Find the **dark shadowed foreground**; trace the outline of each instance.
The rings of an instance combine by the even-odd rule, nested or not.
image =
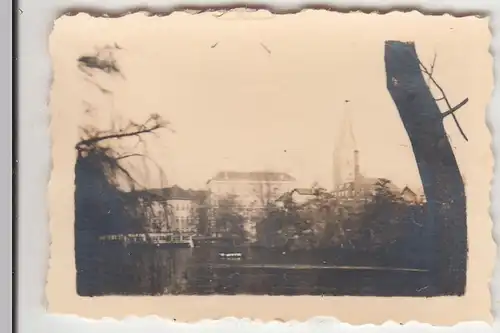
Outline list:
[[[269,249],[253,248],[244,249],[245,259],[233,262],[217,258],[217,251],[200,248],[190,249],[152,249],[141,246],[133,246],[125,251],[121,245],[103,245],[97,271],[93,279],[98,283],[91,287],[93,295],[120,294],[147,294],[151,295],[170,294],[259,294],[282,295],[352,295],[375,296],[428,296],[436,293],[430,273],[424,269],[394,267],[390,265],[399,263],[384,253],[350,253],[338,251],[320,251],[305,253],[286,254]],[[402,263],[405,258],[398,258]]]

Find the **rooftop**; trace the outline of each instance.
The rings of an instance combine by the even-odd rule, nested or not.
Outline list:
[[[293,194],[293,192],[298,194],[301,195],[314,195],[316,194],[315,189],[309,188],[296,188],[291,191]]]
[[[147,197],[158,200],[194,200],[201,199],[205,191],[188,189],[188,190],[182,188],[176,185],[166,188],[149,189],[137,191],[130,192],[131,195],[135,195],[138,197]]]
[[[286,173],[280,172],[257,171],[249,172],[225,171],[221,171],[216,174],[211,180],[220,181],[241,181],[272,182],[287,182],[295,181],[295,178],[290,175]]]
[[[398,187],[389,180],[384,178],[375,178],[360,176],[360,180],[359,185],[362,189],[366,189],[368,190],[373,187],[377,185],[382,185],[387,187],[391,192],[396,193],[400,193],[401,191]],[[336,189],[339,190],[346,190],[352,188],[354,185],[354,181],[350,181],[341,185]]]

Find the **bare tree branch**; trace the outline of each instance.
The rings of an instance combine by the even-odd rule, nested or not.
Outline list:
[[[156,125],[152,127],[151,128],[143,129],[133,132],[119,133],[106,135],[101,137],[95,137],[88,139],[80,141],[77,145],[77,149],[82,146],[85,145],[91,145],[96,143],[100,141],[111,139],[116,139],[125,137],[136,136],[141,134],[150,133],[155,130],[161,128],[161,126],[160,125]]]
[[[117,160],[119,160],[131,157],[145,157],[145,155],[144,154],[134,153],[132,154],[128,154],[116,157]]]
[[[430,69],[430,76],[432,76],[434,71],[436,61],[437,57],[437,53],[434,53],[434,55],[432,63]]]
[[[96,87],[104,94],[111,94],[112,92],[108,89],[102,87],[102,86],[95,82],[87,78],[85,78],[85,82],[86,81],[90,83]],[[89,74],[90,76],[92,75],[90,74]]]
[[[469,99],[467,98],[465,99],[457,105],[449,110],[441,114],[443,118],[451,114],[453,115],[455,111],[456,111],[466,104],[468,104],[467,103]]]
[[[433,83],[440,92],[442,96],[441,99],[443,99],[448,107],[449,111],[447,111],[446,115],[451,114],[454,120],[456,125],[464,139],[468,142],[468,139],[460,125],[458,121],[458,120],[453,112],[459,109],[454,109],[448,99],[444,90],[437,82],[434,78],[433,76],[433,72],[435,63],[436,56],[435,56],[433,61],[432,70],[430,71],[426,68],[424,64],[419,60],[421,59],[417,59],[424,73],[427,74],[432,83]],[[467,97],[464,104],[460,105],[460,107],[467,103],[468,99]],[[452,110],[454,111],[450,112],[448,112]]]

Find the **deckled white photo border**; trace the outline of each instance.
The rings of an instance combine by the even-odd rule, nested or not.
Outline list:
[[[99,10],[117,14],[139,7],[153,11],[168,11],[178,6],[201,5],[230,5],[231,2],[172,1],[168,4],[164,1],[135,2],[131,0],[97,1],[47,1],[27,0],[20,2],[19,23],[20,66],[19,71],[21,85],[19,89],[19,161],[19,215],[18,236],[19,254],[18,279],[19,328],[24,332],[40,331],[47,332],[67,331],[86,332],[90,329],[96,331],[159,330],[226,331],[285,330],[302,331],[306,330],[323,331],[334,329],[343,331],[359,329],[364,330],[374,329],[423,330],[434,329],[425,324],[409,323],[402,326],[397,323],[388,323],[378,327],[368,325],[357,327],[338,323],[334,318],[315,318],[303,323],[268,323],[230,318],[216,321],[205,321],[194,324],[180,324],[155,317],[143,318],[129,318],[123,321],[109,320],[93,321],[71,316],[46,315],[44,307],[44,294],[49,248],[47,185],[50,173],[50,140],[48,128],[50,119],[47,107],[51,70],[47,46],[47,39],[54,19],[70,8],[81,10]],[[399,9],[410,7],[439,12],[450,12],[456,15],[490,11],[493,36],[492,51],[495,56],[500,49],[500,40],[494,32],[500,30],[500,3],[489,1],[439,1],[435,0],[419,1],[384,1],[382,6],[376,1],[337,1],[323,4],[333,6],[337,9],[372,9],[388,10],[392,7]],[[495,131],[496,125],[500,123],[500,113],[494,111],[500,100],[499,90],[496,86],[487,115],[492,133],[493,148],[497,148],[500,137]],[[492,185],[492,217],[495,222],[500,211],[500,184],[495,180]],[[295,10],[309,3],[296,1],[272,1],[270,9],[283,10]],[[465,323],[453,327],[457,331],[485,332],[493,328],[481,323]],[[497,282],[492,283],[493,310],[498,308],[500,287],[498,280],[498,264],[494,276]],[[495,240],[498,238],[500,227],[495,223]],[[496,63],[495,68],[495,79],[500,69]]]

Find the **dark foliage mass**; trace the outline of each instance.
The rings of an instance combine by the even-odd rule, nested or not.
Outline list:
[[[105,235],[114,234],[143,233],[148,235],[148,231],[145,227],[147,208],[120,188],[136,189],[142,187],[124,164],[126,159],[135,158],[148,159],[147,154],[137,151],[124,151],[117,142],[129,138],[136,138],[139,143],[143,143],[143,136],[155,134],[156,131],[167,127],[168,123],[156,114],[152,114],[142,123],[129,122],[122,126],[112,126],[114,129],[100,129],[90,126],[82,128],[83,137],[76,145],[77,157],[75,168],[75,245],[78,294],[88,296],[99,294],[102,290],[102,271],[114,267],[114,271],[124,275],[122,281],[126,276],[147,277],[151,280],[149,286],[154,293],[161,289],[156,284],[155,273],[144,275],[145,271],[157,272],[160,265],[154,262],[149,262],[142,256],[136,260],[121,256],[108,260],[107,252],[116,254],[120,252],[103,248],[100,238]],[[101,52],[91,56],[83,56],[78,59],[78,67],[88,77],[95,78],[100,71],[106,74],[121,73],[117,66],[112,53],[107,54],[107,58],[103,58]],[[100,87],[97,81],[91,81],[95,86]],[[107,276],[114,275],[108,272]]]
[[[322,248],[348,248],[365,251],[374,250],[380,247],[387,247],[396,244],[409,244],[408,240],[409,236],[417,238],[425,220],[425,205],[410,204],[397,197],[382,185],[369,201],[364,199],[349,205],[344,204],[327,194],[322,194],[300,206],[289,197],[281,207],[270,206],[266,217],[258,226],[258,236],[262,245],[273,247],[285,247],[289,250],[313,249]]]
[[[245,219],[242,213],[241,209],[238,205],[237,201],[237,197],[234,195],[228,195],[228,196],[219,200],[218,207],[215,219],[216,223],[216,230],[222,234],[233,236],[243,239],[245,239],[246,235],[244,227]]]

